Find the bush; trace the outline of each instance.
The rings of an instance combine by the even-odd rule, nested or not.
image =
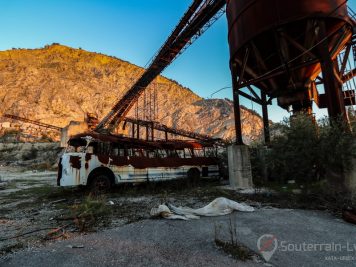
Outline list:
[[[320,122],[319,139],[319,164],[323,170],[331,170],[335,172],[340,172],[347,171],[353,166],[351,161],[353,156],[356,156],[355,151],[355,132],[351,132],[348,125],[343,124],[339,121],[334,121],[330,123],[329,120],[324,119]]]
[[[349,126],[344,124],[341,120],[330,121],[329,119],[323,119],[315,123],[311,117],[304,115],[298,115],[285,120],[278,125],[277,134],[272,138],[270,149],[266,150],[266,164],[269,169],[269,176],[273,179],[281,183],[285,183],[289,180],[294,180],[299,184],[307,185],[327,178],[331,175],[334,179],[341,179],[342,175],[351,165],[351,160],[355,152],[355,132],[350,131]],[[256,161],[259,162],[258,157],[252,152],[252,163],[257,174],[262,172]],[[340,184],[343,182],[339,180],[336,182]]]
[[[77,227],[80,231],[89,231],[93,230],[96,226],[103,225],[108,225],[110,222],[111,210],[106,204],[106,199],[102,197],[94,197],[89,195],[89,196],[85,198],[83,202],[79,204],[76,204],[70,207],[74,218],[74,222]]]
[[[30,150],[26,153],[25,152],[22,156],[22,160],[32,160],[36,158],[38,154],[38,151],[33,145]]]
[[[17,137],[21,132],[20,130],[16,129],[6,129],[0,137],[0,140],[3,141],[8,141],[10,139],[17,139]]]

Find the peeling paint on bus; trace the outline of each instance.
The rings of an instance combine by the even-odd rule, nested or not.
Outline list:
[[[73,168],[78,169],[82,168],[81,167],[81,160],[80,162],[81,158],[78,156],[70,156],[70,164]]]

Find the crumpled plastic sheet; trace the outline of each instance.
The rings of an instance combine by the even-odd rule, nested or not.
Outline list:
[[[152,208],[150,212],[151,217],[160,217],[168,219],[178,219],[185,220],[194,219],[198,219],[202,216],[217,216],[226,215],[231,213],[235,210],[237,211],[250,212],[254,211],[254,208],[248,205],[231,200],[223,197],[217,198],[207,205],[203,207],[198,209],[194,209],[187,207],[176,207],[168,203],[167,204],[159,205],[158,208]]]

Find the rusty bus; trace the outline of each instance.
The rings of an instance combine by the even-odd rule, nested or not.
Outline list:
[[[116,135],[97,134],[92,132],[77,135],[71,138],[68,142],[68,146],[60,159],[59,166],[57,184],[60,186],[71,186],[84,185],[88,186],[93,190],[106,191],[114,185],[122,183],[132,183],[162,181],[183,178],[185,177],[195,179],[202,177],[219,177],[219,169],[217,153],[217,147],[212,144],[195,141],[180,141],[176,140],[166,141],[149,141]]]

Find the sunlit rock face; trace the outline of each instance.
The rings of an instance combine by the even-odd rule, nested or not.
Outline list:
[[[100,119],[107,113],[115,102],[125,93],[141,74],[143,69],[120,59],[96,53],[88,52],[81,49],[75,49],[62,45],[55,44],[39,49],[14,49],[0,52],[0,112],[14,114],[46,123],[62,127],[66,126],[70,121],[83,121],[86,112],[94,113]],[[146,94],[146,101],[151,100],[153,105],[153,91],[156,90],[156,116],[151,112],[138,109],[140,118],[147,119],[151,118],[169,126],[228,139],[234,139],[233,103],[226,99],[203,99],[188,89],[169,79],[159,76],[151,83]],[[262,120],[256,113],[243,107],[242,111],[243,131],[245,141],[249,142],[259,137],[262,131]],[[134,117],[136,113],[135,106],[128,115]]]

